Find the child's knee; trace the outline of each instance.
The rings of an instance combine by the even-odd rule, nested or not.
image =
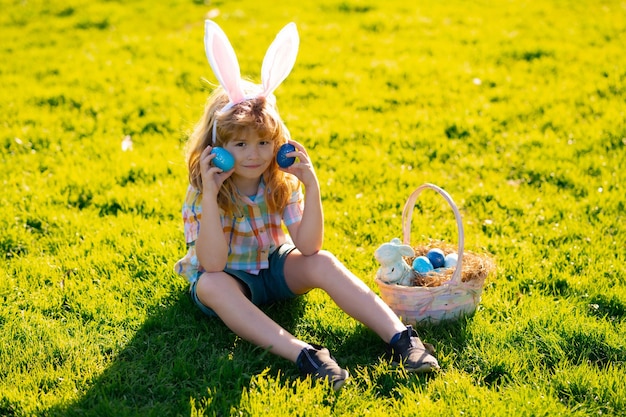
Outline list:
[[[337,272],[343,270],[340,261],[330,252],[322,250],[311,256],[310,260],[313,261],[304,269],[310,274],[311,278],[317,285],[321,285],[326,280],[328,279],[335,280],[339,278]]]
[[[196,286],[196,292],[198,297],[205,305],[211,305],[213,300],[225,291],[228,291],[229,283],[233,278],[224,272],[204,272],[198,279]]]
[[[333,264],[337,262],[338,262],[336,257],[330,252],[325,250],[321,250],[316,253],[317,254],[311,255],[315,263],[324,264]]]
[[[320,263],[325,270],[333,270],[342,269],[343,265],[334,254],[325,250],[323,250],[317,253],[320,257]]]

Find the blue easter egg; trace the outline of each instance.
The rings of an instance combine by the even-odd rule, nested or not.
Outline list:
[[[219,168],[225,172],[230,170],[234,167],[235,161],[233,156],[226,150],[220,147],[215,147],[211,150],[211,154],[216,154],[212,161],[213,165]]]
[[[283,168],[286,168],[292,165],[295,161],[296,157],[288,157],[285,155],[296,150],[295,146],[291,144],[287,143],[282,145],[279,149],[277,153],[276,159],[279,166]]]
[[[430,261],[432,265],[435,269],[443,267],[445,262],[445,257],[444,253],[441,249],[435,248],[430,250],[429,250],[426,256]]]
[[[425,274],[431,271],[433,271],[433,266],[430,261],[426,256],[419,256],[414,259],[412,265],[413,269],[420,274]]]
[[[456,266],[458,261],[458,257],[457,253],[449,253],[449,254],[445,256],[444,265],[445,268],[451,268]]]

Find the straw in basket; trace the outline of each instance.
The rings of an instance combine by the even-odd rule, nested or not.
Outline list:
[[[458,257],[457,264],[450,278],[433,286],[405,286],[394,284],[388,284],[377,278],[375,281],[380,289],[381,297],[402,320],[406,324],[438,323],[445,320],[452,320],[474,313],[480,301],[483,286],[487,275],[495,268],[492,260],[487,257],[474,254],[470,252],[464,254],[464,234],[462,221],[458,208],[448,193],[436,185],[427,183],[418,187],[409,197],[404,207],[402,216],[403,234],[403,244],[410,244],[410,236],[412,215],[417,198],[424,189],[431,189],[439,193],[449,204],[455,215],[458,232]],[[426,251],[422,248],[416,248],[417,253]]]

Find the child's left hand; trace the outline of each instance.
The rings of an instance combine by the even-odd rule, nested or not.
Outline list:
[[[296,147],[296,151],[286,154],[287,157],[295,157],[299,160],[287,168],[278,168],[283,171],[291,174],[297,177],[303,184],[305,188],[317,184],[317,178],[309,156],[304,146],[296,141],[290,139],[288,142]]]

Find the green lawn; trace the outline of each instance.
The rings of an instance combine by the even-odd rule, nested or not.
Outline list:
[[[621,0],[368,1],[302,0],[298,2],[240,1],[0,1],[0,185],[0,416],[7,416],[398,415],[588,416],[626,414],[626,189],[626,3]],[[280,28],[290,20],[297,23],[302,43],[294,71],[276,92],[281,113],[296,140],[308,147],[320,179],[326,218],[326,246],[376,291],[374,249],[401,233],[401,208],[413,189],[428,181],[449,191],[462,212],[467,250],[492,254],[498,271],[487,280],[480,307],[472,318],[420,328],[421,336],[435,345],[443,372],[425,376],[408,375],[389,366],[381,357],[385,345],[376,335],[341,312],[323,292],[315,291],[293,302],[266,307],[266,312],[301,338],[327,345],[354,379],[337,394],[299,379],[294,366],[237,338],[217,320],[208,320],[188,301],[186,281],[173,272],[173,263],[185,253],[180,209],[187,183],[183,147],[216,81],[203,53],[203,21],[210,14],[230,36],[245,75],[258,82],[263,53]],[[456,244],[457,232],[451,210],[435,193],[424,192],[413,215],[412,239],[415,245],[437,238]],[[129,134],[134,149],[122,151],[122,140]]]

